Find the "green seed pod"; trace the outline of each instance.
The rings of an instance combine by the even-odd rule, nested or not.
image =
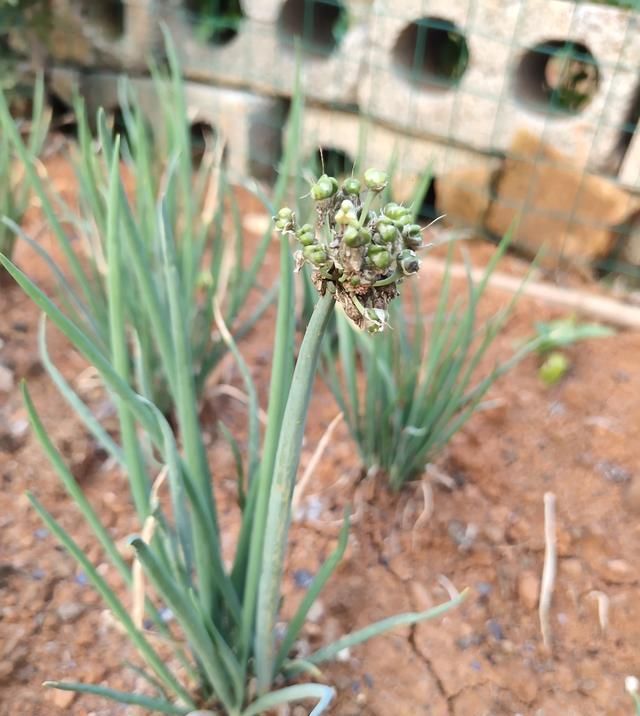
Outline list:
[[[361,285],[361,278],[357,275],[353,275],[349,280],[349,282],[352,286],[357,287]]]
[[[344,193],[348,195],[359,195],[361,191],[361,181],[354,177],[350,177],[344,181],[342,188]]]
[[[396,203],[392,202],[384,206],[383,212],[385,216],[392,220],[397,220],[403,217],[409,213],[409,210],[405,207]]]
[[[357,247],[361,245],[359,233],[357,227],[353,226],[348,226],[345,230],[342,238],[344,243],[348,246],[352,248]]]
[[[322,246],[316,244],[303,247],[303,257],[316,266],[323,266],[327,261],[327,256],[325,248]]]
[[[396,220],[394,220],[394,224],[398,229],[403,230],[406,226],[411,224],[411,217],[409,213],[408,213]]]
[[[378,231],[382,239],[386,243],[391,243],[397,239],[398,232],[394,225],[390,223],[380,225],[380,222],[378,225]]]
[[[315,235],[311,232],[307,232],[297,236],[299,243],[303,246],[308,246],[312,245],[316,243],[316,239]]]
[[[284,232],[293,229],[295,219],[293,211],[287,207],[282,207],[274,218],[276,227],[279,231]]]
[[[388,180],[388,176],[386,172],[371,168],[364,173],[364,180],[367,187],[374,192],[380,192],[386,187]]]
[[[372,240],[372,235],[370,231],[363,227],[358,230],[360,241],[361,239],[361,245],[370,244]]]
[[[381,247],[377,247],[371,246],[369,250],[369,256],[373,264],[379,269],[387,269],[391,264],[392,259],[390,253],[385,249]],[[373,253],[370,251],[374,248],[381,249]]]
[[[312,185],[310,192],[312,198],[316,201],[326,200],[335,194],[337,190],[337,183],[335,179],[331,178],[325,174],[320,177],[316,183]]]
[[[308,223],[303,225],[297,230],[296,235],[299,235],[305,233],[312,233],[314,232],[314,228],[310,223],[309,225]]]
[[[398,256],[397,261],[400,268],[405,275],[411,275],[417,273],[420,267],[420,262],[414,251],[405,248]]]
[[[290,221],[293,219],[293,211],[288,207],[282,207],[278,212],[276,216],[277,220]]]

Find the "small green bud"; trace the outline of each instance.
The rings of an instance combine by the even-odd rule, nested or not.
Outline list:
[[[420,267],[420,262],[414,251],[405,248],[398,256],[398,265],[405,275],[411,275],[417,273]]]
[[[382,239],[386,243],[392,243],[397,238],[398,234],[397,230],[393,224],[378,224],[378,231]]]
[[[313,233],[314,229],[312,225],[307,223],[303,225],[297,230],[296,235],[299,235],[305,233]]]
[[[387,250],[381,247],[377,247],[371,246],[369,250],[369,256],[373,264],[379,269],[386,269],[390,266],[391,262],[391,256]],[[373,248],[380,249],[372,253]]]
[[[380,192],[386,187],[388,180],[388,176],[386,172],[380,170],[369,168],[364,175],[364,180],[367,187],[374,192]]]
[[[323,174],[316,183],[312,185],[310,192],[312,197],[316,201],[320,201],[328,199],[336,193],[338,187],[335,179]]]
[[[316,266],[323,266],[327,261],[327,256],[325,248],[322,246],[316,244],[314,245],[303,246],[303,257]]]
[[[349,281],[352,286],[357,287],[361,285],[361,278],[357,275],[352,275]]]
[[[344,193],[348,195],[359,195],[361,191],[361,181],[354,177],[350,177],[344,181],[342,188]]]
[[[398,220],[407,215],[410,212],[407,208],[396,203],[391,202],[386,205],[383,210],[384,215],[390,219],[394,220]]]

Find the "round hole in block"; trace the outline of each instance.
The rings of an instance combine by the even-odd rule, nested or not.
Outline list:
[[[208,42],[214,45],[225,45],[236,37],[244,17],[239,0],[186,0],[185,7],[188,12],[199,39],[204,42]]]
[[[412,82],[434,89],[446,90],[456,85],[462,77],[467,68],[469,60],[469,51],[466,39],[459,27],[449,20],[430,16],[412,22],[399,35],[393,50],[393,59],[397,69]]]
[[[85,0],[83,3],[82,11],[89,23],[98,27],[106,39],[111,40],[116,40],[122,37],[125,32],[125,3],[121,0],[101,0],[97,2],[94,0]]]
[[[314,154],[311,160],[311,169],[313,174],[317,177],[324,173],[337,178],[342,178],[352,174],[354,163],[353,159],[343,150],[333,147],[320,147]]]
[[[212,154],[212,159],[217,160],[219,149],[217,143],[219,140],[219,134],[216,128],[208,122],[202,121],[196,121],[190,125],[190,143],[193,168],[198,169],[207,154]],[[221,161],[223,165],[227,162],[227,146],[225,145],[222,151]]]
[[[549,40],[538,44],[524,52],[517,66],[514,79],[514,94],[524,104],[531,109],[545,113],[576,114],[585,108],[598,91],[600,77],[597,61],[585,44],[564,40]]]
[[[74,111],[70,104],[54,93],[50,93],[48,97],[48,102],[51,112],[51,129],[67,137],[77,137],[77,123]]]
[[[417,219],[426,224],[438,218],[437,205],[437,180],[434,176],[430,183],[417,214]]]
[[[334,50],[341,42],[348,28],[348,14],[346,9],[339,0],[286,0],[281,11],[278,23],[281,37],[293,46],[293,38],[301,39],[303,50],[310,53],[328,54]]]

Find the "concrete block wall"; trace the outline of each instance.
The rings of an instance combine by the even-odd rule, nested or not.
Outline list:
[[[276,166],[283,104],[293,91],[296,69],[294,37],[311,28],[312,45],[301,43],[301,82],[309,103],[305,114],[304,150],[309,154],[314,147],[335,148],[352,158],[358,156],[362,136],[360,116],[365,116],[368,128],[366,162],[387,165],[392,147],[398,156],[398,181],[403,193],[430,164],[437,177],[466,166],[489,171],[499,157],[509,153],[513,137],[526,128],[569,157],[575,166],[613,178],[638,191],[640,130],[630,137],[623,128],[637,121],[640,92],[640,13],[585,1],[557,0],[241,0],[243,15],[234,35],[216,44],[200,36],[194,0],[54,0],[62,22],[88,49],[83,57],[73,50],[74,42],[59,43],[52,61],[93,69],[139,70],[148,54],[162,55],[161,19],[172,33],[196,105],[229,135],[229,150],[238,170],[252,166],[252,147],[260,145],[264,162]],[[570,113],[553,110],[544,86],[559,69],[549,61],[549,42],[557,50],[570,41],[587,59],[588,101]],[[451,36],[468,49],[467,60],[455,81],[442,77],[442,54]],[[251,92],[257,99],[250,123],[232,140],[234,120],[223,120],[235,96],[243,107],[250,105]],[[219,100],[201,85],[218,86]],[[343,21],[339,37],[334,31],[337,17]],[[252,134],[263,139],[253,144],[246,138]],[[424,22],[431,23],[425,45]],[[83,21],[73,26],[74,11]]]
[[[359,85],[358,106],[371,116],[408,131],[453,140],[484,151],[506,151],[518,130],[528,128],[552,145],[572,155],[575,162],[599,171],[609,171],[618,161],[616,154],[622,130],[640,80],[640,14],[607,6],[554,0],[456,0],[402,0],[375,0],[371,22],[371,39],[365,62],[364,79]],[[577,43],[594,57],[598,87],[584,108],[572,115],[553,113],[542,92],[547,57],[534,49],[550,41]],[[406,32],[410,25],[424,18],[449,23],[467,42],[469,55],[468,66],[455,86],[429,84],[429,71],[415,72],[412,66],[415,53],[421,54]]]
[[[186,81],[184,88],[189,118],[194,125],[202,123],[210,127],[225,144],[225,157],[226,165],[232,179],[240,179],[250,176],[265,180],[271,180],[280,157],[282,137],[281,129],[286,119],[286,103],[276,98],[260,96],[246,91],[211,86]],[[82,73],[61,69],[53,69],[51,76],[51,84],[58,96],[66,102],[70,102],[76,90],[83,96],[89,117],[93,116],[101,106],[108,112],[115,110],[120,105],[120,85],[121,75],[107,72]],[[158,121],[158,100],[153,81],[147,78],[134,78],[128,80],[150,124]]]

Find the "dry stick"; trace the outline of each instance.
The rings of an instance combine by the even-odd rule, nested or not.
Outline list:
[[[555,510],[556,504],[556,495],[547,491],[544,495],[544,517],[545,551],[539,602],[539,614],[540,626],[544,645],[547,650],[551,651],[552,640],[550,619],[549,615],[556,574],[556,514]]]
[[[145,600],[145,588],[143,568],[140,560],[136,558],[133,563],[132,570],[132,593],[133,597],[132,610],[132,618],[134,623],[139,630],[143,628]],[[151,512],[145,519],[141,535],[141,539],[148,545],[151,541],[154,534],[157,521],[153,513],[157,507],[159,499],[159,491],[168,474],[168,467],[165,465],[157,476],[152,486],[150,494],[149,501]]]
[[[610,601],[608,596],[603,591],[594,590],[589,593],[590,598],[597,600],[598,613],[598,617],[601,633],[604,634],[608,628],[609,620],[609,609]]]
[[[514,293],[521,291],[522,295],[549,303],[567,310],[573,310],[619,327],[640,329],[640,308],[607,297],[595,295],[585,291],[561,288],[548,283],[530,281],[522,288],[523,278],[511,276],[501,273],[492,273],[489,282],[490,287]],[[426,257],[422,262],[422,276],[428,276],[430,272],[445,273],[447,265],[445,261]],[[454,264],[449,268],[452,278],[467,278],[467,268],[460,264]],[[471,276],[474,282],[480,281],[484,274],[484,269],[471,269]]]
[[[312,476],[330,440],[335,429],[343,417],[342,411],[336,415],[328,426],[321,438],[308,464],[302,477],[295,488],[292,500],[292,514],[296,513],[302,499],[304,491]]]

